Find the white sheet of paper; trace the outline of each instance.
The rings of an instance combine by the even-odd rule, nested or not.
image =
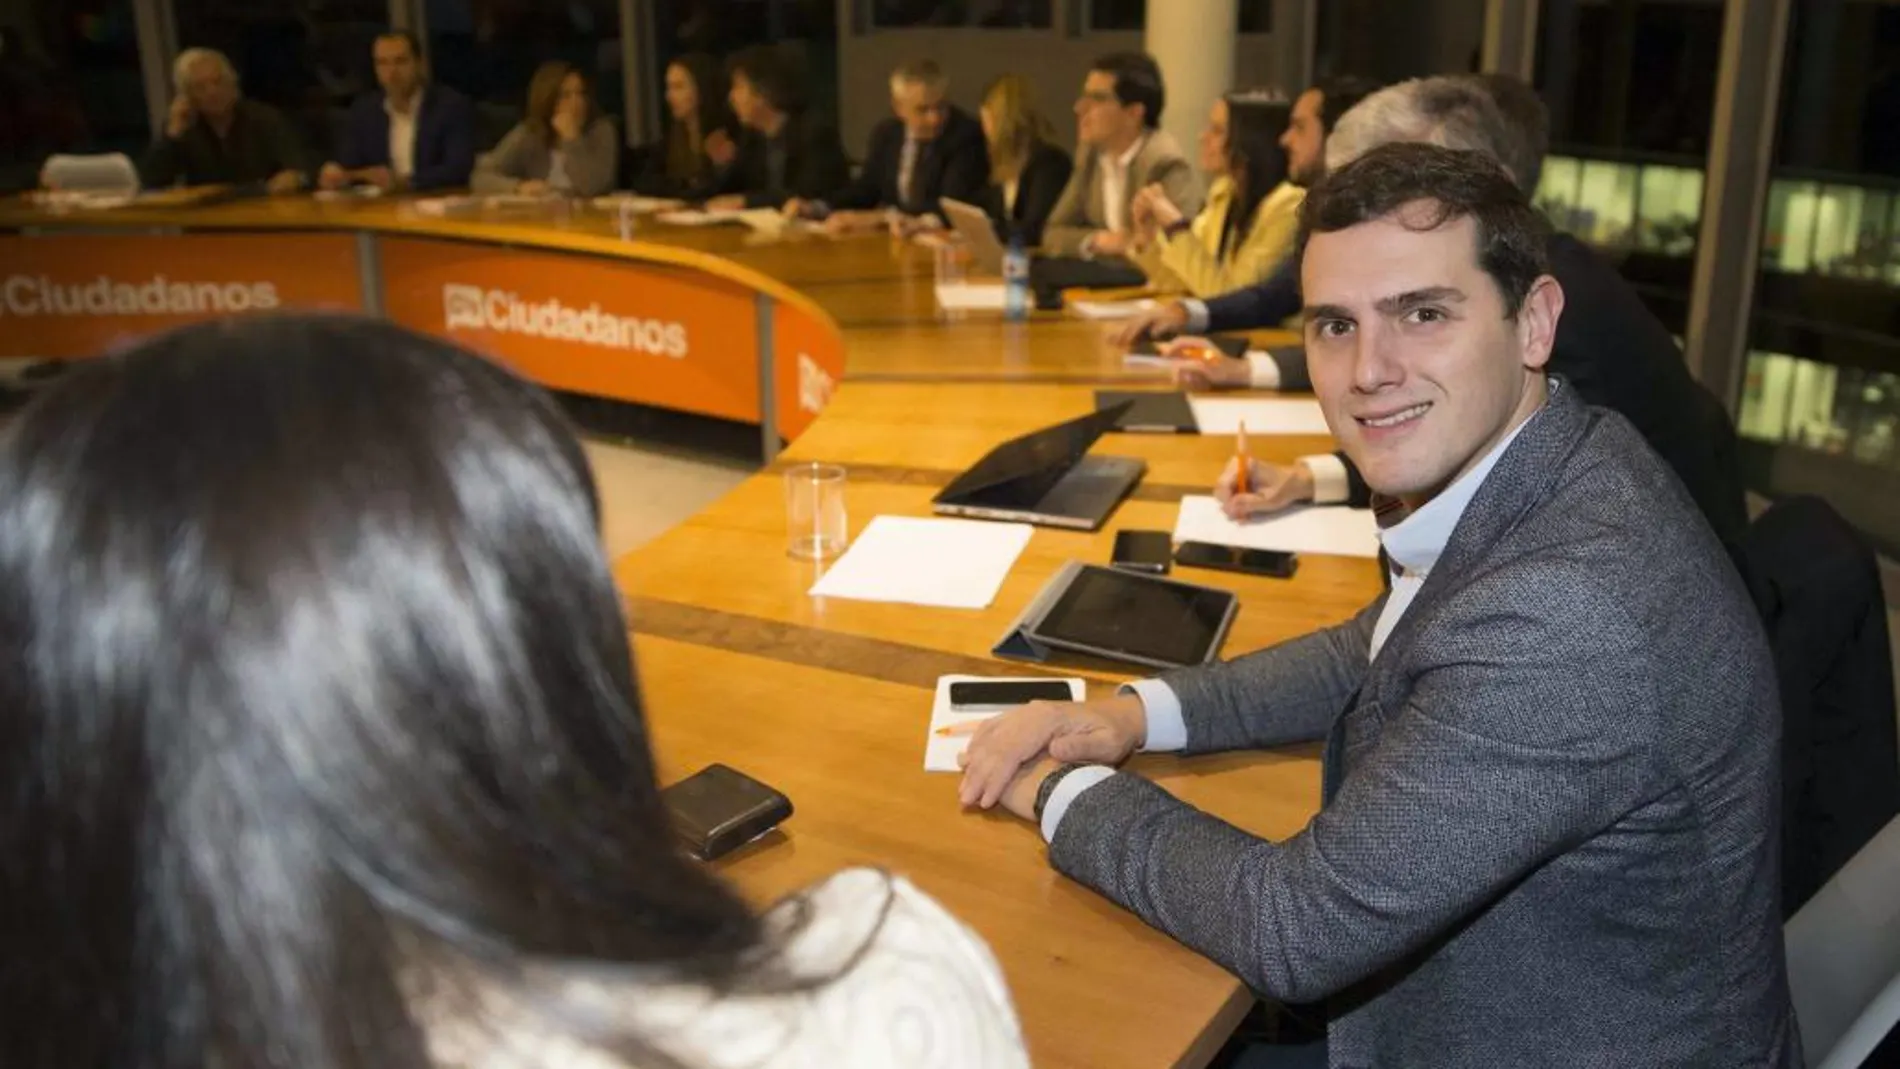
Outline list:
[[[1004,283],[965,283],[938,284],[935,288],[936,299],[940,308],[947,310],[1004,310],[1006,301]]]
[[[1263,399],[1191,396],[1189,400],[1201,434],[1234,435],[1243,421],[1249,435],[1327,435],[1331,433],[1318,402],[1311,399]]]
[[[656,220],[663,223],[686,226],[710,226],[742,221],[746,211],[741,209],[721,210],[706,210],[682,209],[682,210],[658,212],[655,216]]]
[[[1372,510],[1330,506],[1299,508],[1243,523],[1227,518],[1214,496],[1190,495],[1182,498],[1173,538],[1177,542],[1196,541],[1229,546],[1313,554],[1376,558],[1380,550],[1376,522]]]
[[[1072,300],[1068,306],[1073,313],[1081,318],[1093,320],[1114,320],[1130,318],[1154,307],[1155,301],[1146,298],[1140,299],[1116,301],[1090,300]]]
[[[686,202],[678,199],[653,197],[621,192],[595,197],[592,202],[595,208],[610,211],[618,211],[624,206],[632,214],[649,214],[683,209]]]
[[[969,746],[969,735],[939,736],[939,730],[952,725],[987,719],[999,714],[991,711],[971,712],[953,711],[950,706],[949,688],[952,683],[974,681],[1039,681],[1051,679],[1069,684],[1073,701],[1082,701],[1086,695],[1084,680],[1072,677],[993,677],[966,675],[945,675],[938,678],[929,728],[927,732],[924,770],[935,772],[960,772],[957,759]]]
[[[1123,364],[1125,368],[1141,368],[1168,369],[1178,361],[1157,353],[1140,353],[1130,352],[1123,355]]]
[[[810,588],[809,595],[951,608],[986,609],[1034,531],[1030,525],[969,520],[879,516],[874,518],[840,559]]]

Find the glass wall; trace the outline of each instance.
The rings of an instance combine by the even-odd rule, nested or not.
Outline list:
[[[1049,29],[1052,25],[1052,0],[874,0],[871,9],[871,20],[873,28],[968,27],[1022,29]],[[1140,9],[1144,0],[1131,0],[1134,7]]]
[[[1771,186],[1768,194],[1739,429],[1750,487],[1765,494],[1820,493],[1890,552],[1900,551],[1900,239],[1900,6],[1873,0],[1810,0],[1794,5],[1783,71]]]
[[[601,110],[624,124],[624,89],[618,0],[570,0],[554,4],[543,0],[424,0],[431,62],[435,79],[468,95],[476,103],[477,145],[484,149],[496,143],[524,115],[526,90],[536,68],[551,59],[569,62],[587,75]]]
[[[139,62],[136,30],[130,0],[29,0],[25,3],[0,6],[0,193],[35,187],[42,162],[52,153],[122,151],[136,159],[151,139],[151,132]]]
[[[1094,31],[1145,30],[1146,0],[1090,0],[1087,6],[1088,28]],[[1272,0],[1238,0],[1237,8],[1238,33],[1270,33],[1272,28]]]
[[[1552,112],[1552,149],[1536,199],[1556,225],[1611,253],[1656,315],[1676,334],[1684,335],[1696,243],[1701,224],[1701,203],[1724,12],[1721,0],[1541,0],[1535,84]]]

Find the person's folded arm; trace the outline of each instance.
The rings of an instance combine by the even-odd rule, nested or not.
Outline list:
[[[1566,612],[1534,618],[1495,610],[1495,600],[1441,609],[1441,618],[1469,621],[1456,649],[1484,651],[1482,657],[1451,658],[1423,669],[1404,708],[1357,712],[1389,720],[1380,739],[1357,763],[1334,798],[1301,833],[1276,845],[1191,808],[1145,780],[1119,773],[1073,797],[1051,841],[1051,862],[1275,999],[1312,1002],[1397,963],[1482,909],[1539,866],[1614,824],[1657,790],[1654,674],[1646,643],[1611,593],[1574,576],[1551,584]]]
[[[1253,329],[1277,326],[1285,319],[1300,312],[1302,305],[1297,264],[1290,256],[1266,281],[1217,296],[1206,301],[1207,323],[1203,329],[1216,332]]]
[[[478,157],[469,183],[474,192],[484,194],[504,194],[513,192],[527,176],[527,156],[535,139],[523,125],[517,125],[490,151]]]
[[[1237,249],[1224,259],[1193,234],[1179,232],[1162,242],[1162,260],[1171,271],[1185,282],[1188,290],[1198,297],[1208,298],[1246,287],[1261,284],[1272,278],[1291,251],[1292,233],[1276,221],[1264,219],[1245,235]]]
[[[1170,202],[1180,210],[1183,218],[1192,219],[1199,215],[1204,205],[1206,191],[1195,169],[1184,159],[1169,160],[1155,168],[1148,177],[1148,184],[1159,184]]]

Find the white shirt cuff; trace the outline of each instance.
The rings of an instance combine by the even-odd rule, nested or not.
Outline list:
[[[1350,496],[1350,483],[1345,465],[1335,454],[1319,454],[1299,458],[1297,462],[1305,466],[1313,477],[1315,504],[1338,504],[1347,501]]]
[[[1248,350],[1244,355],[1249,364],[1252,389],[1278,390],[1281,385],[1280,371],[1277,363],[1268,352],[1261,350]]]
[[[1208,330],[1209,316],[1206,302],[1193,298],[1183,298],[1180,302],[1187,315],[1184,333],[1193,334],[1202,334]]]
[[[1187,731],[1179,698],[1167,684],[1157,679],[1144,679],[1122,686],[1121,693],[1134,693],[1143,703],[1146,728],[1145,737],[1141,749],[1145,752],[1166,752],[1183,750],[1187,744]]]
[[[1105,766],[1089,766],[1074,770],[1062,778],[1053,789],[1045,806],[1040,825],[1040,830],[1046,842],[1052,842],[1061,821],[1070,805],[1083,791],[1115,775],[1115,769]]]

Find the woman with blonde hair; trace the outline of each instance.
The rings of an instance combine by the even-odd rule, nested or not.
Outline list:
[[[613,190],[617,177],[620,142],[613,120],[599,113],[586,77],[577,67],[559,60],[542,64],[530,82],[526,115],[492,151],[478,159],[470,185],[477,193],[561,194],[582,197],[598,196]]]
[[[979,111],[991,162],[991,181],[983,204],[1005,241],[1014,233],[1028,246],[1039,243],[1044,224],[1068,182],[1072,168],[1071,156],[1055,144],[1053,126],[1040,110],[1032,83],[1022,75],[1008,74],[995,79],[985,91]]]

